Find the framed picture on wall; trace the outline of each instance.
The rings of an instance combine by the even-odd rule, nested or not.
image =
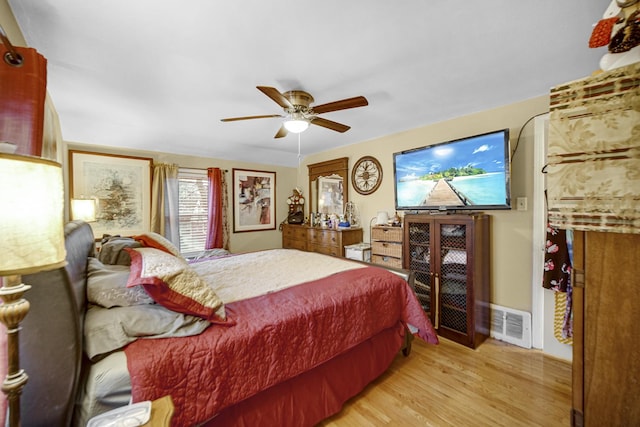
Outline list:
[[[69,176],[70,194],[72,199],[94,199],[96,203],[95,221],[91,223],[95,238],[99,238],[106,234],[128,236],[144,233],[150,231],[150,216],[151,178],[153,158],[147,158],[69,150]]]
[[[233,168],[233,202],[234,232],[260,231],[265,230],[272,230],[276,228],[275,221],[275,196],[276,172],[237,169]]]

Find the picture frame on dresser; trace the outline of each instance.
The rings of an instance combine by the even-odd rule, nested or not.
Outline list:
[[[233,180],[233,233],[255,231],[274,230],[276,226],[275,196],[276,180],[276,173],[267,171],[239,169],[232,169]]]
[[[91,225],[94,233],[94,237],[99,238],[105,234],[134,235],[150,231],[152,158],[140,157],[74,150],[69,150],[69,175],[70,199],[96,199],[96,219]]]

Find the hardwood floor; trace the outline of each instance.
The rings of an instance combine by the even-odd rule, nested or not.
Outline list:
[[[548,356],[537,350],[529,350],[491,339],[487,340],[475,350],[471,349],[441,338],[438,346],[429,345],[414,339],[411,355],[406,358],[400,355],[395,359],[388,371],[371,384],[360,394],[346,404],[341,412],[318,425],[323,427],[378,426],[453,426],[458,427],[475,426],[534,426],[549,427],[570,425],[571,390],[571,363]]]

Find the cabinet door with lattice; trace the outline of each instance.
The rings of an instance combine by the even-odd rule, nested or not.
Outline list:
[[[433,272],[432,268],[431,235],[432,222],[429,221],[425,222],[412,222],[405,224],[406,244],[407,252],[404,257],[404,268],[414,272],[414,290],[422,307],[430,318],[433,311],[432,306],[433,301],[432,294],[432,284]]]
[[[467,224],[445,224],[439,223],[439,229],[438,264],[436,280],[438,284],[439,302],[438,313],[440,318],[435,320],[439,323],[439,328],[445,328],[466,335],[469,329],[467,312],[469,305],[469,293],[468,286],[474,285],[468,276],[467,253],[468,248],[467,241]]]

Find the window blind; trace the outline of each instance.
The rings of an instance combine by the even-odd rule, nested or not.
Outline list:
[[[179,189],[179,216],[180,250],[183,253],[187,253],[205,250],[207,227],[207,218],[209,209],[208,204],[208,186],[207,171],[196,169],[185,169],[181,168],[178,173]]]

